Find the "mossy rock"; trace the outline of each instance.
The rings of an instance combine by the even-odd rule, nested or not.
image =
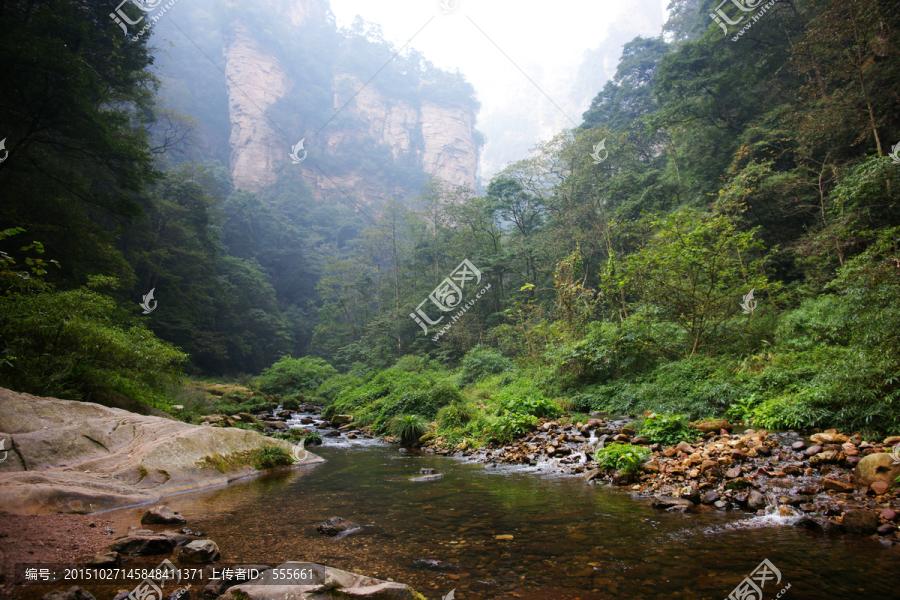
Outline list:
[[[753,486],[751,483],[744,479],[739,478],[734,480],[733,480],[726,483],[725,488],[727,490],[743,490]]]

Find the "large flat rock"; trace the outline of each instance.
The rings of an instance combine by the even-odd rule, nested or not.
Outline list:
[[[4,448],[14,448],[0,465],[0,510],[15,514],[86,513],[159,500],[166,495],[222,484],[259,472],[250,464],[249,453],[263,444],[276,444],[290,451],[294,448],[289,442],[267,438],[256,432],[232,428],[202,427],[158,417],[140,415],[91,403],[37,397],[0,388],[0,437],[7,439]],[[322,463],[321,457],[308,453],[300,464]]]

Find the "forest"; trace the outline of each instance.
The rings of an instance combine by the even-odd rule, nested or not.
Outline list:
[[[233,414],[260,400],[224,397],[213,407],[191,384],[201,381],[238,382],[285,402],[309,401],[410,441],[429,436],[473,446],[527,432],[542,417],[591,413],[683,415],[691,419],[722,417],[774,429],[836,428],[900,434],[900,181],[900,36],[900,10],[893,0],[780,0],[738,38],[709,17],[718,7],[735,19],[742,7],[708,0],[673,0],[661,36],[626,42],[615,76],[597,94],[579,126],[559,133],[473,190],[454,188],[405,164],[376,159],[369,174],[420,186],[416,194],[377,206],[317,201],[306,181],[285,173],[259,194],[235,188],[221,153],[191,152],[191,140],[204,124],[159,102],[154,50],[146,38],[123,39],[105,0],[11,2],[0,5],[0,72],[4,86],[0,124],[6,155],[0,168],[0,386],[34,395],[106,403],[127,399],[193,421],[213,410]],[[383,74],[382,84],[410,97],[447,96],[474,103],[471,86],[418,58]],[[374,72],[392,47],[359,31],[333,43],[355,57],[360,72]],[[316,96],[310,106],[326,115],[330,101]],[[295,66],[324,69],[320,56]],[[358,164],[381,151],[361,147]]]

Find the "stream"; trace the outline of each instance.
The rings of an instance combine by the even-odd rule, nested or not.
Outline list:
[[[455,589],[456,599],[508,598],[561,599],[627,598],[635,600],[725,598],[766,559],[781,572],[781,582],[767,581],[761,598],[771,600],[789,584],[781,598],[896,598],[899,581],[900,547],[886,548],[874,539],[846,536],[831,538],[790,526],[790,518],[711,510],[683,514],[659,512],[625,492],[602,485],[587,485],[581,477],[555,475],[530,467],[491,468],[461,459],[407,452],[374,439],[325,438],[325,444],[309,449],[326,459],[325,463],[262,476],[223,487],[166,498],[166,504],[186,517],[190,528],[199,529],[220,546],[223,562],[276,564],[290,560],[308,561],[409,584],[429,598],[440,598]],[[341,539],[323,538],[314,527],[331,516],[340,516],[363,526],[362,531]],[[420,468],[433,468],[445,475],[438,481],[414,482]],[[137,523],[146,506],[116,511]]]

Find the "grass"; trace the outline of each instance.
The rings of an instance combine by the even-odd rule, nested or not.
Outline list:
[[[604,469],[613,468],[624,473],[631,474],[635,474],[640,471],[640,467],[646,458],[650,457],[650,450],[643,447],[620,443],[612,443],[597,451],[594,458],[600,467]]]
[[[251,451],[251,461],[254,467],[258,470],[262,470],[269,469],[281,466],[287,466],[294,463],[294,459],[291,453],[283,447],[275,445],[266,445]]]
[[[407,414],[394,417],[388,422],[388,430],[392,436],[396,437],[404,444],[412,444],[417,442],[424,435],[428,428],[428,424],[424,417],[414,414]]]

